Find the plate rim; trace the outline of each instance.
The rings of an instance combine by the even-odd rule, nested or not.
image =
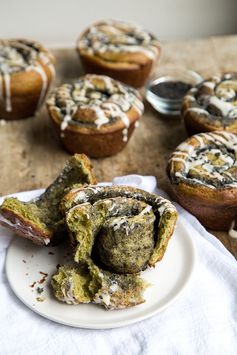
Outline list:
[[[156,309],[149,311],[145,311],[146,315],[135,316],[125,320],[117,321],[116,323],[110,322],[103,324],[103,322],[100,324],[87,323],[87,324],[82,323],[72,324],[72,322],[68,322],[58,318],[51,315],[47,315],[27,302],[17,291],[12,282],[11,277],[9,274],[9,254],[11,250],[12,246],[17,239],[13,237],[8,246],[6,252],[4,265],[8,284],[11,289],[16,297],[29,309],[35,313],[48,320],[64,325],[76,328],[101,330],[106,329],[113,329],[127,326],[147,319],[161,312],[168,307],[177,300],[178,297],[182,294],[189,284],[191,280],[195,270],[197,262],[197,253],[196,249],[195,244],[189,232],[185,226],[181,218],[178,217],[178,221],[177,222],[181,224],[182,228],[185,232],[185,240],[188,244],[190,255],[189,257],[191,261],[189,272],[186,274],[185,279],[179,287],[177,292],[162,306]],[[18,193],[14,193],[9,195],[0,197],[0,204],[3,199],[10,196],[14,196],[18,197],[27,193],[30,194],[34,194],[34,198],[46,189],[38,189],[34,190],[24,191]]]

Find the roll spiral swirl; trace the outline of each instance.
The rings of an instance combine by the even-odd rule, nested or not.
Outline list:
[[[204,81],[196,87],[190,90],[184,98],[183,102],[182,113],[186,127],[189,133],[195,133],[219,130],[225,130],[230,132],[237,133],[237,73],[228,73],[221,76],[214,76]]]

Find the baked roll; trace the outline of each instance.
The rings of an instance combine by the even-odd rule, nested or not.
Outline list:
[[[54,59],[51,53],[40,44],[36,42],[23,39],[13,39],[11,40],[0,40],[0,117],[8,120],[25,118],[34,115],[43,103],[46,96],[55,73],[54,64]]]
[[[237,213],[237,136],[231,133],[222,131],[215,131],[217,132],[202,133],[192,136],[178,146],[170,158],[167,169],[172,194],[177,201],[186,209],[197,217],[204,226],[214,230],[228,230]]]
[[[110,20],[96,23],[87,29],[80,37],[77,43],[77,49],[82,63],[87,73],[91,73],[104,74],[112,77],[134,87],[139,87],[143,86],[151,70],[153,65],[159,57],[161,49],[160,44],[153,35],[138,26],[118,21]]]
[[[227,73],[222,76],[214,76],[205,80],[200,84],[190,90],[184,98],[182,108],[182,115],[187,131],[191,135],[195,133],[214,131],[218,130],[230,132],[237,134],[237,73]]]
[[[68,151],[72,153],[84,153],[91,157],[101,157],[114,155],[123,149],[127,143],[134,129],[138,125],[138,121],[143,112],[144,108],[140,95],[136,90],[106,76],[88,74],[80,78],[72,84],[65,84],[55,89],[47,101],[48,110],[50,117],[63,144]]]
[[[50,243],[57,243],[61,238],[65,238],[67,233],[65,227],[64,219],[58,208],[60,202],[65,193],[66,189],[71,188],[75,184],[88,184],[96,182],[89,159],[84,155],[77,154],[70,159],[63,170],[56,179],[45,191],[45,192],[36,199],[26,202],[21,201],[13,197],[6,198],[0,207],[0,224],[13,230],[18,235],[31,240],[36,244],[41,245],[46,245]]]
[[[174,230],[177,214],[174,206],[167,200],[161,197],[133,187],[132,186],[89,186],[73,189],[63,197],[60,207],[62,211],[66,216],[67,225],[71,233],[72,243],[75,249],[74,260],[78,262],[85,260],[88,255],[92,255],[92,250],[95,243],[96,254],[95,257],[110,271],[118,273],[136,273],[144,269],[148,266],[155,266],[156,262],[161,260],[165,252],[169,240]]]
[[[148,285],[138,274],[149,266],[153,266],[162,259],[175,226],[177,215],[175,208],[170,202],[157,195],[151,194],[139,189],[127,186],[104,186],[90,185],[73,189],[64,196],[60,205],[62,213],[66,215],[66,222],[70,235],[73,252],[73,258],[78,267],[61,266],[52,279],[52,284],[55,296],[61,301],[71,304],[94,302],[102,305],[109,309],[117,309],[130,307],[144,302],[143,292]]]

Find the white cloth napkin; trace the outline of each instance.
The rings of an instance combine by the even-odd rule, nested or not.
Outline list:
[[[0,240],[0,354],[5,355],[47,354],[52,355],[90,354],[115,355],[141,355],[145,354],[164,355],[233,355],[237,353],[237,264],[234,258],[217,239],[206,231],[197,220],[182,208],[177,206],[180,218],[184,221],[191,234],[196,246],[198,257],[197,267],[189,284],[185,290],[175,302],[162,312],[144,321],[123,328],[107,330],[88,330],[69,327],[55,323],[41,317],[29,309],[18,300],[9,287],[4,273],[4,262],[6,249],[10,241],[10,233]],[[156,181],[154,177],[144,177],[136,175],[114,178],[114,183],[131,185],[164,195],[161,191],[156,190]]]

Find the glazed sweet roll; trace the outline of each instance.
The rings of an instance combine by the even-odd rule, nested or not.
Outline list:
[[[171,190],[176,200],[185,208],[195,215],[201,222],[206,227],[217,230],[227,230],[230,226],[237,213],[237,136],[233,134],[222,131],[215,131],[217,132],[203,133],[194,135],[178,146],[170,158],[167,169]]]
[[[154,35],[136,25],[130,24],[123,22],[110,20],[97,23],[93,25],[84,32],[78,40],[77,47],[81,60],[87,73],[91,73],[104,74],[112,77],[134,87],[141,87],[145,82],[151,70],[153,65],[160,56],[160,44],[157,40]]]
[[[140,272],[149,266],[153,266],[162,259],[175,226],[177,215],[175,208],[170,202],[157,195],[151,194],[139,189],[126,186],[105,186],[92,185],[72,189],[63,199],[60,206],[62,213],[66,215],[66,222],[70,235],[73,252],[73,257],[78,266],[73,267],[65,265],[60,267],[52,279],[52,284],[55,296],[62,301],[73,304],[93,302],[104,306],[110,309],[116,309],[130,307],[144,302],[143,293],[148,285],[140,276]]]
[[[25,118],[34,115],[35,113],[42,105],[46,96],[55,73],[54,64],[54,59],[51,53],[40,44],[36,42],[23,39],[13,39],[11,40],[0,40],[0,117],[6,119],[16,119]]]
[[[173,232],[177,216],[175,208],[169,201],[159,196],[128,186],[113,186],[109,187],[95,186],[89,186],[76,189],[72,189],[63,199],[60,206],[63,212],[66,213],[66,219],[72,238],[72,243],[75,247],[75,261],[79,262],[85,258],[87,254],[91,255],[93,247],[95,244],[98,260],[110,270],[116,271],[118,273],[135,273],[145,269],[147,265],[154,266],[156,262],[162,259],[169,240]],[[84,223],[79,223],[80,219]]]
[[[136,90],[106,76],[88,74],[80,78],[72,84],[64,84],[53,91],[47,103],[49,114],[56,129],[64,145],[69,152],[83,152],[92,157],[101,157],[114,155],[123,149],[127,143],[135,127],[138,126],[138,121],[143,112],[144,108],[140,95]]]
[[[190,135],[195,133],[219,130],[224,130],[237,134],[237,73],[228,73],[221,76],[214,76],[205,80],[194,88],[192,88],[184,98],[182,109],[182,114],[187,130]]]

